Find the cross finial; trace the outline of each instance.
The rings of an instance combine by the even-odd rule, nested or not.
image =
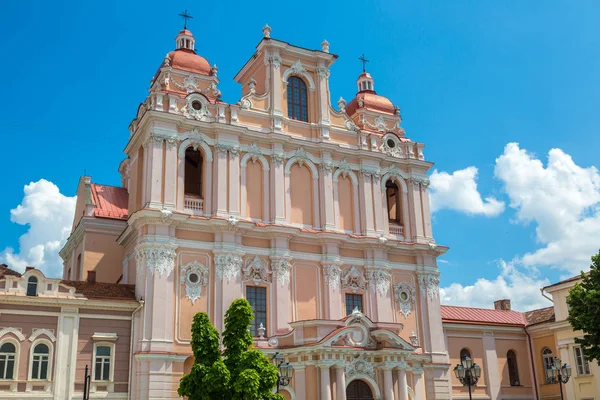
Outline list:
[[[359,60],[361,60],[363,65],[363,72],[366,72],[366,63],[370,61],[369,60],[365,58],[364,52],[360,58],[359,56]]]
[[[187,13],[187,9],[185,9],[183,13],[177,14],[180,16],[184,19],[184,28],[182,29],[187,29],[187,23],[188,19],[192,19],[193,17]]]

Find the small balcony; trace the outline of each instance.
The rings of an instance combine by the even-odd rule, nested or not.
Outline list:
[[[184,211],[194,215],[203,215],[203,199],[199,197],[191,195],[186,194],[184,198]]]
[[[389,234],[397,236],[402,236],[402,238],[404,234],[403,231],[403,225],[400,225],[396,223],[390,221],[389,224]]]

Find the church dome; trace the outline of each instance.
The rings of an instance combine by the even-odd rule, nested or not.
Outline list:
[[[359,75],[357,82],[359,92],[356,95],[346,106],[345,108],[348,115],[353,115],[357,109],[364,108],[371,111],[393,115],[396,111],[394,106],[390,100],[383,96],[377,95],[374,89],[374,80],[369,73],[364,72]]]
[[[168,53],[168,60],[166,57],[162,66],[171,66],[172,68],[185,71],[203,75],[212,75],[211,67],[208,61],[203,57],[197,54],[194,49],[195,41],[193,34],[189,30],[185,29],[180,31],[175,40],[176,42],[176,50]]]

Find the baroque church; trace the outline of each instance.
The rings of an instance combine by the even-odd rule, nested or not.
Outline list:
[[[265,26],[257,49],[233,79],[243,88],[239,101],[231,105],[220,100],[218,68],[196,52],[194,35],[186,27],[175,37],[175,50],[166,54],[153,77],[149,91],[129,127],[130,136],[120,165],[121,187],[96,184],[87,176],[80,178],[72,233],[60,254],[64,261],[63,279],[49,279],[33,267],[21,274],[0,265],[0,398],[82,399],[84,387],[89,386],[91,399],[176,399],[179,379],[192,368],[191,325],[194,314],[205,311],[217,329],[222,331],[225,311],[234,299],[244,297],[251,303],[255,317],[251,327],[255,346],[271,357],[277,353],[293,366],[293,379],[279,391],[287,399],[363,399],[410,400],[469,398],[466,389],[451,371],[466,353],[482,367],[482,378],[473,393],[481,399],[537,399],[537,369],[525,329],[534,318],[537,324],[550,321],[549,313],[529,316],[510,310],[510,301],[499,301],[494,311],[440,306],[436,259],[448,249],[436,243],[432,234],[427,172],[434,165],[424,157],[424,144],[410,139],[402,127],[399,108],[376,90],[374,78],[365,70],[357,77],[355,97],[330,104],[329,69],[336,59],[325,40],[317,50],[305,49],[271,37],[271,27]]]

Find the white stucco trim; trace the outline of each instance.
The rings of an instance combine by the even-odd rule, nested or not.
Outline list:
[[[41,335],[46,335],[52,342],[56,342],[56,338],[53,332],[49,330],[44,328],[45,329],[36,329],[29,338],[29,341],[33,342],[33,341]]]
[[[23,341],[26,339],[22,332],[16,328],[12,327],[8,327],[1,330],[0,331],[0,338],[2,338],[9,333],[11,333],[16,336],[19,340],[19,341]],[[4,309],[3,312],[4,314]],[[0,342],[1,343],[4,341]]]
[[[28,381],[39,382],[48,382],[52,381],[52,375],[54,352],[54,347],[51,341],[46,339],[37,339],[32,344],[30,349],[28,370],[27,379]],[[33,367],[33,361],[34,351],[35,347],[40,344],[44,344],[48,347],[49,351],[48,358],[47,379],[33,379],[32,375]]]

